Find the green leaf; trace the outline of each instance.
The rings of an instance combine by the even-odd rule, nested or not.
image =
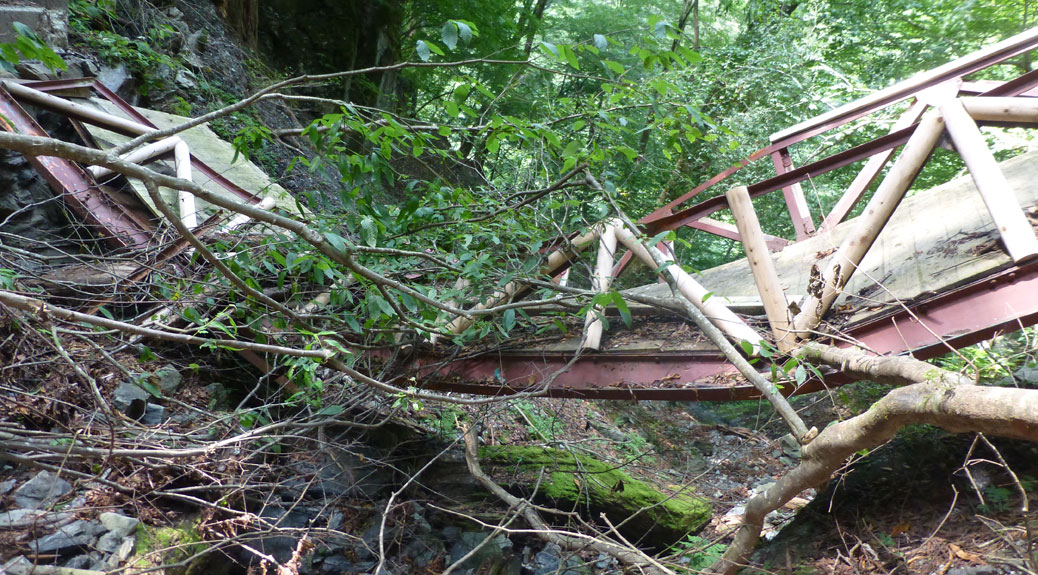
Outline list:
[[[710,291],[703,295],[702,299],[702,303],[706,303],[710,298],[714,296],[714,292]]]
[[[559,49],[565,59],[570,66],[577,70],[580,70],[579,62],[575,53],[568,45],[560,45]]]
[[[553,57],[557,59],[560,58],[560,53],[558,49],[555,44],[548,42],[542,41],[539,46],[542,52],[549,56]]]
[[[754,347],[751,343],[745,340],[741,340],[739,344],[741,348],[745,355],[749,356],[753,355]]]
[[[374,219],[369,216],[365,216],[360,223],[362,230],[365,243],[371,247],[375,247],[377,243],[377,227]]]
[[[632,328],[632,318],[630,310],[626,302],[620,293],[615,290],[612,294],[612,302],[615,304],[623,322],[628,328]]]
[[[802,385],[806,382],[807,376],[807,371],[803,365],[798,365],[795,372],[794,376],[798,386]]]
[[[626,71],[623,65],[615,61],[608,60],[604,60],[602,63],[611,71],[617,74],[622,74]]]
[[[458,25],[453,21],[446,22],[441,30],[441,39],[449,50],[454,50],[458,41]]]
[[[327,241],[339,252],[347,252],[347,244],[344,238],[336,234],[329,232],[324,232],[324,236]]]
[[[316,415],[321,416],[333,416],[338,415],[344,412],[345,408],[340,405],[330,405],[326,406],[317,412]]]
[[[507,309],[503,314],[503,326],[506,332],[511,331],[515,324],[515,309]]]
[[[429,44],[422,40],[417,41],[416,49],[418,56],[424,63],[430,59],[432,53]]]
[[[467,45],[472,39],[474,34],[472,28],[468,22],[459,20],[452,21],[456,24],[461,39],[463,43]]]
[[[145,377],[140,377],[136,382],[138,386],[156,398],[161,398],[163,397],[160,389],[154,384]]]

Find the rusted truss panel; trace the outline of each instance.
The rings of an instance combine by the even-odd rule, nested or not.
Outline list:
[[[92,176],[76,163],[62,158],[49,156],[36,156],[27,158],[31,164],[57,194],[61,195],[74,213],[113,248],[143,247],[148,244],[155,230],[154,226],[146,219],[138,216],[128,207],[116,201],[112,195],[105,192],[97,183]],[[0,86],[0,127],[11,132],[40,137],[49,136],[22,107],[8,91]]]

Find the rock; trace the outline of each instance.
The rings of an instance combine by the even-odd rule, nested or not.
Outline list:
[[[779,445],[782,453],[794,459],[800,459],[801,455],[801,447],[799,443],[792,434],[786,434],[779,439]]]
[[[134,97],[136,93],[136,87],[132,75],[124,64],[120,64],[114,67],[102,66],[96,77],[100,83],[110,90],[117,93],[121,97],[125,99],[129,99]]]
[[[173,365],[167,365],[154,372],[154,377],[157,381],[157,385],[164,396],[172,396],[179,387],[182,382],[182,377],[179,371]]]
[[[145,412],[139,419],[140,423],[149,426],[156,426],[161,424],[166,420],[165,411],[165,407],[148,403],[145,407]]]
[[[34,564],[23,556],[16,556],[1,566],[0,567],[0,573],[4,573],[8,575],[30,575],[34,569]]]
[[[102,553],[111,554],[115,552],[122,544],[124,536],[116,532],[110,531],[101,536],[96,545],[96,549]]]
[[[116,389],[113,395],[113,405],[132,419],[140,419],[146,414],[147,410],[148,401],[151,396],[149,393],[134,383],[123,382]]]
[[[212,383],[204,388],[208,393],[209,396],[208,409],[212,411],[229,411],[234,409],[235,407],[231,393],[225,386],[219,383]]]
[[[497,564],[502,562],[504,551],[511,549],[512,545],[511,541],[503,535],[497,535],[484,545],[463,563],[459,567],[477,569],[486,564]],[[467,531],[462,533],[459,540],[452,547],[450,553],[450,562],[455,563],[482,543],[487,538],[488,533],[481,531]],[[487,571],[494,572],[492,568]],[[432,556],[430,560],[436,557]]]
[[[1030,384],[1038,384],[1038,366],[1025,366],[1015,372],[1014,374],[1017,379]]]
[[[123,539],[120,545],[107,560],[106,566],[110,568],[116,568],[128,559],[128,558],[133,552],[135,544],[135,537],[128,537]],[[106,570],[102,568],[101,570]]]
[[[32,479],[17,489],[14,493],[15,504],[20,508],[35,509],[49,506],[65,495],[72,491],[72,485],[51,472],[41,471]]]
[[[11,479],[0,483],[0,496],[5,495],[11,491],[17,483],[17,480]]]
[[[578,558],[567,552],[564,557],[560,547],[553,543],[548,543],[545,548],[534,556],[532,568],[533,575],[587,575],[591,573],[591,569]]]
[[[188,91],[197,89],[196,77],[190,70],[182,69],[177,71],[175,78],[175,82],[178,88]]]
[[[21,79],[37,80],[44,81],[56,79],[54,73],[45,65],[41,62],[36,60],[22,60],[16,66],[16,71]]]
[[[138,519],[129,517],[113,512],[105,512],[100,515],[99,519],[102,525],[109,531],[115,532],[124,537],[134,532],[140,522]]]
[[[63,567],[70,569],[87,569],[93,562],[89,555],[77,555],[64,563]]]
[[[41,527],[61,521],[69,519],[73,516],[69,513],[51,513],[43,510],[25,509],[17,509],[6,512],[0,513],[0,528],[13,529],[27,528],[30,524]]]
[[[38,539],[29,544],[29,548],[37,554],[63,554],[86,547],[94,545],[97,541],[97,535],[105,529],[99,524],[92,521],[79,520],[59,529],[57,532]]]

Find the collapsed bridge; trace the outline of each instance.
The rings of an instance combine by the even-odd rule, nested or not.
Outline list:
[[[978,126],[1034,126],[1038,121],[1038,70],[1005,81],[974,81],[972,75],[1038,48],[1036,28],[772,135],[771,144],[633,224],[622,219],[602,222],[583,236],[567,238],[547,258],[544,274],[559,277],[586,248],[598,247],[592,289],[607,295],[612,281],[636,257],[669,280],[623,292],[621,313],[635,317],[632,327],[605,329],[601,316],[617,312],[607,306],[591,309],[583,325],[554,337],[517,337],[506,344],[449,350],[423,345],[406,362],[417,387],[486,395],[539,391],[551,396],[609,399],[737,400],[758,397],[759,390],[746,381],[717,344],[687,322],[688,313],[700,314],[768,372],[768,360],[795,349],[800,342],[819,338],[841,346],[858,346],[876,355],[911,353],[922,360],[983,340],[999,332],[1038,323],[1038,151],[998,164]],[[27,135],[46,135],[22,105],[48,109],[71,118],[82,141],[120,154],[135,139],[164,137],[120,157],[132,163],[172,157],[177,178],[202,185],[216,204],[241,203],[257,215],[277,205],[295,209],[295,200],[255,174],[226,172],[237,157],[225,142],[225,166],[215,170],[201,160],[219,154],[211,150],[196,154],[210,138],[193,139],[202,126],[179,132],[182,120],[134,109],[92,78],[44,82],[1,81],[0,86],[0,129]],[[54,156],[38,155],[29,159],[76,215],[113,249],[153,247],[163,219],[174,221],[141,186],[132,196],[104,186],[112,172]],[[742,243],[748,258],[691,275],[678,266],[665,233],[687,227]],[[894,109],[904,110],[885,135],[803,166],[794,167],[790,150],[808,140]],[[819,222],[813,218],[800,183],[864,161],[845,194]],[[173,203],[180,206],[180,226],[199,237],[240,228],[249,217],[208,212],[192,194],[181,189]],[[935,148],[949,146],[961,155],[970,174],[932,189],[908,194]],[[751,199],[781,191],[796,240],[766,234],[760,227]],[[149,261],[117,274],[122,286],[141,279],[160,264],[190,250],[186,241],[178,240],[152,251]],[[782,393],[802,393],[848,382],[847,375],[821,373],[787,382]],[[733,183],[740,168],[770,158],[777,176],[743,186]],[[492,307],[522,298],[528,286],[516,281],[479,306]],[[273,370],[261,353],[241,348],[240,355],[266,374]],[[459,315],[449,326],[457,334],[471,321]],[[727,193],[696,201],[710,189],[727,189]],[[846,219],[872,190],[858,218]],[[729,209],[733,225],[714,215]],[[647,245],[638,238],[641,232],[655,239]]]
[[[679,310],[681,298],[697,306],[735,342],[754,355],[759,353],[760,331],[771,332],[780,351],[794,348],[796,341],[818,336],[840,346],[857,346],[877,355],[910,353],[918,359],[931,358],[1038,321],[1038,151],[997,163],[978,126],[1034,126],[1038,119],[1038,70],[1006,82],[968,81],[968,76],[1038,47],[1036,28],[772,135],[771,144],[637,222],[647,235],[688,227],[742,242],[748,258],[677,279],[682,294],[663,282],[623,292],[635,321],[631,329],[616,326],[604,335],[591,310],[584,330],[551,338],[521,338],[441,363],[435,353],[418,358],[424,387],[490,396],[543,389],[548,396],[610,399],[711,401],[748,399],[760,396],[717,347],[683,321],[684,313],[661,314],[661,307],[638,304],[639,298]],[[790,147],[899,104],[907,108],[884,136],[801,167],[792,166]],[[575,252],[597,243],[600,252],[593,286],[601,292],[641,248],[633,243],[614,268],[618,234],[630,238],[632,232],[619,222],[582,237],[548,259],[548,274],[562,273]],[[867,160],[835,207],[816,226],[801,188],[801,181]],[[970,174],[932,189],[904,197],[937,146],[951,147],[962,156]],[[749,198],[781,191],[797,237],[792,242],[762,233]],[[771,158],[778,175],[690,205],[705,190],[730,183],[741,167]],[[849,381],[835,373],[785,385],[783,394],[806,393]],[[846,220],[888,164],[892,164],[859,217]],[[506,302],[520,295],[523,287],[509,285],[488,305]],[[709,217],[725,208],[731,210],[736,226]],[[659,242],[659,253],[672,258],[672,246]]]

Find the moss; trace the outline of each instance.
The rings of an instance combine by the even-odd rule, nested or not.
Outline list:
[[[535,486],[540,479],[537,495],[551,500],[559,506],[585,509],[596,519],[599,513],[604,513],[614,525],[624,521],[624,534],[660,545],[668,545],[703,527],[710,518],[712,507],[706,500],[685,493],[669,494],[646,482],[632,477],[623,471],[597,459],[556,449],[526,446],[488,446],[480,449],[480,457],[486,466],[499,476],[508,474],[511,484],[520,488]]]
[[[153,568],[165,564],[177,563],[203,551],[206,547],[195,523],[190,521],[185,521],[171,527],[152,526],[141,523],[137,526],[133,566],[137,569]],[[192,575],[196,573],[217,573],[210,569],[211,565],[203,569],[199,568],[207,562],[195,560],[186,566],[163,570],[168,575]]]

